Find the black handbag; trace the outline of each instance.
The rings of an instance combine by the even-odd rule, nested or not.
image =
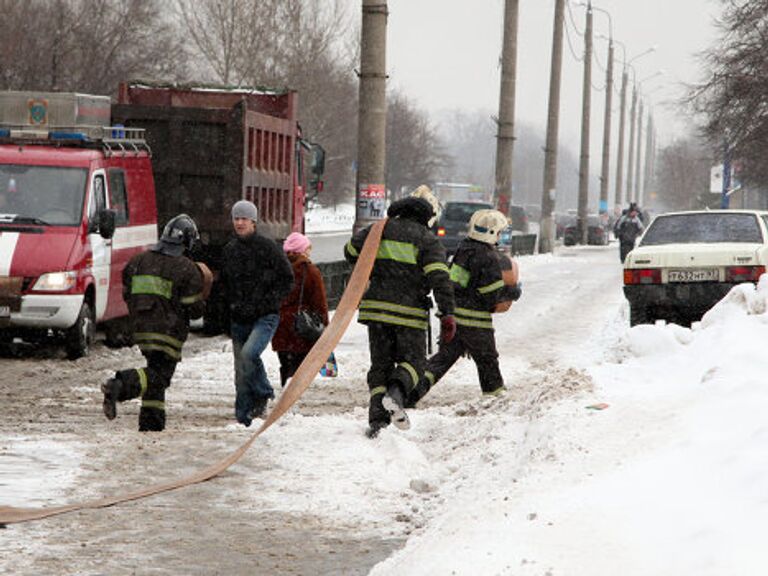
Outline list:
[[[303,293],[307,267],[305,263],[302,275],[300,293],[298,307],[294,322],[294,330],[298,336],[305,340],[313,342],[319,339],[324,330],[325,326],[321,318],[316,314],[306,309],[302,309]]]

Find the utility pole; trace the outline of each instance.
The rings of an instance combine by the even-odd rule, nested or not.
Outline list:
[[[640,205],[648,199],[652,184],[654,168],[655,154],[655,129],[652,116],[649,110],[647,125],[646,148],[644,171],[644,176],[643,197]]]
[[[517,40],[519,0],[505,0],[505,7],[503,41],[501,64],[501,81],[499,105],[494,199],[497,209],[509,217],[512,193],[514,134],[516,82]]]
[[[642,159],[642,149],[643,139],[642,141],[643,125],[644,103],[639,95],[638,109],[638,113],[636,121],[637,131],[637,142],[634,184],[634,188],[633,199],[641,206],[642,199],[641,196],[642,189],[641,184],[641,179],[642,173],[641,169]]]
[[[589,156],[591,109],[591,81],[592,59],[592,22],[593,16],[591,2],[588,2],[586,17],[584,60],[582,98],[581,154],[580,155],[579,180],[577,220],[578,240],[579,244],[586,244],[588,239],[588,221],[589,175]]]
[[[609,170],[610,160],[611,115],[613,83],[613,69],[614,49],[612,37],[609,41],[608,60],[606,74],[604,122],[601,175],[599,209],[599,214],[606,214],[608,210]]]
[[[634,154],[635,136],[635,117],[637,105],[637,87],[633,85],[633,90],[632,103],[630,111],[630,132],[629,141],[628,162],[628,166],[626,182],[626,197],[627,201],[631,202],[635,200],[633,193]]]
[[[388,12],[387,0],[363,0],[362,9],[361,50],[359,78],[358,142],[358,152],[356,186],[356,217],[354,227],[356,231],[385,216],[386,195],[385,172],[386,126],[386,28]]]
[[[544,172],[542,199],[542,211],[540,223],[539,253],[548,253],[553,251],[555,238],[555,229],[553,216],[556,194],[557,163],[560,95],[564,23],[564,14],[565,0],[555,0],[555,10],[553,31],[552,54],[550,77],[547,126],[545,149]]]
[[[624,149],[625,131],[626,101],[628,81],[628,72],[625,64],[622,75],[622,84],[620,96],[620,111],[616,174],[615,193],[615,203],[623,207],[625,201],[624,197],[623,178],[623,167]]]

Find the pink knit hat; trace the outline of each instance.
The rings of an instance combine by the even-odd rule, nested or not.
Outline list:
[[[310,240],[304,235],[297,232],[292,232],[285,240],[283,244],[283,250],[287,253],[304,253],[311,245]]]

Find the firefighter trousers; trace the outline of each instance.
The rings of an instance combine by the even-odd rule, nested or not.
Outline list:
[[[469,353],[476,366],[481,388],[483,394],[493,394],[503,389],[504,383],[500,370],[494,332],[492,329],[463,326],[459,325],[454,339],[449,343],[441,343],[439,351],[428,360],[425,372],[425,379],[421,382],[415,397],[410,397],[412,405],[426,394],[428,390],[438,382],[464,353]]]
[[[416,387],[423,375],[426,364],[426,342],[425,331],[412,328],[380,323],[368,323],[368,330],[371,365],[367,378],[370,395],[369,416],[369,423],[389,423],[390,419],[389,414],[382,405],[382,401],[390,386],[396,385],[400,388],[403,398],[407,398]]]
[[[165,408],[165,390],[170,384],[178,362],[163,352],[141,350],[147,361],[147,367],[118,371],[115,377],[121,381],[120,393],[118,400],[123,401],[141,397],[142,401],[139,416],[139,431],[162,431],[165,426],[166,417]]]

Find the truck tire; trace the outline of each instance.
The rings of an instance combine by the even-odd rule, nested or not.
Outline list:
[[[74,360],[88,355],[90,347],[93,343],[95,338],[95,321],[93,312],[89,302],[84,301],[77,319],[74,325],[65,332],[65,347],[68,359]]]
[[[651,319],[649,318],[648,309],[643,306],[634,306],[630,304],[630,327],[635,326],[641,324],[647,324],[651,323]]]

